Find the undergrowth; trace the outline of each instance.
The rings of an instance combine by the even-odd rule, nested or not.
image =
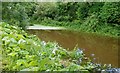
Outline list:
[[[2,40],[2,61],[2,70],[5,71],[86,71],[86,73],[88,73],[92,71],[98,71],[110,68],[112,68],[106,65],[97,64],[92,62],[89,58],[85,57],[85,55],[82,50],[78,48],[78,49],[76,48],[72,51],[68,51],[54,42],[46,42],[42,41],[37,37],[34,35],[29,35],[24,31],[17,27],[9,25],[9,24],[2,22],[0,24],[0,31],[2,31],[2,35],[1,33],[0,36]]]

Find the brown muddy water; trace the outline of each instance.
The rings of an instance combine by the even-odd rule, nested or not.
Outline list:
[[[48,41],[54,41],[59,43],[60,46],[61,44],[61,46],[70,50],[72,50],[76,45],[83,50],[86,55],[87,56],[91,58],[94,62],[102,64],[112,64],[113,67],[120,67],[119,62],[120,60],[119,59],[120,55],[119,57],[120,53],[119,55],[120,51],[119,53],[120,50],[118,50],[119,48],[118,40],[119,41],[117,38],[114,38],[106,36],[102,36],[93,34],[85,33],[76,32],[61,30],[29,30],[28,29],[29,33],[37,35],[41,40]]]

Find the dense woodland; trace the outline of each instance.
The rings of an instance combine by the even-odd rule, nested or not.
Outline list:
[[[3,3],[2,4],[2,17],[3,21],[4,21],[13,25],[13,24],[23,28],[24,30],[25,28],[25,26],[37,24],[43,25],[56,26],[62,26],[73,30],[80,31],[89,32],[93,32],[98,33],[102,35],[105,34],[103,35],[115,36],[119,36],[120,24],[120,2],[53,2],[35,3],[30,2],[26,3],[27,2],[19,3],[21,2],[13,3],[5,2]]]

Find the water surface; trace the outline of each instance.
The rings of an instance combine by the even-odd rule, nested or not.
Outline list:
[[[59,43],[60,46],[61,44],[61,46],[70,50],[72,50],[76,45],[80,48],[83,49],[86,55],[87,56],[91,58],[95,62],[103,64],[111,64],[115,67],[119,67],[118,66],[120,67],[118,59],[119,58],[118,53],[119,52],[118,47],[119,49],[118,39],[116,38],[106,36],[102,36],[93,34],[76,32],[61,30],[29,30],[29,33],[37,35],[39,38],[45,41],[55,41]]]

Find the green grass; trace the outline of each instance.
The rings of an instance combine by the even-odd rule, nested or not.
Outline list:
[[[78,20],[71,22],[67,22],[63,21],[61,22],[53,20],[47,19],[44,20],[40,22],[35,21],[37,22],[33,22],[33,24],[37,24],[49,26],[63,27],[67,28],[67,29],[72,31],[81,32],[94,33],[102,36],[106,36],[118,38],[120,34],[120,30],[119,32],[120,29],[120,26],[112,26],[109,24],[104,23],[100,23],[96,22],[96,20],[89,22],[91,20],[85,21],[81,21],[85,23],[82,23]]]

